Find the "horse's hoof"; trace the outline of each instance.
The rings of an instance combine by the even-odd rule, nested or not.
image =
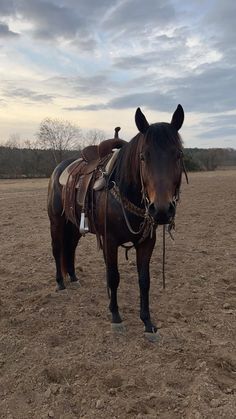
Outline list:
[[[75,275],[76,276],[72,276],[71,275],[70,280],[72,283],[75,282],[79,282],[79,278]]]
[[[144,332],[144,335],[145,337],[149,342],[156,343],[161,341],[161,337],[158,331],[154,332],[156,333],[146,332]]]
[[[64,284],[57,284],[56,288],[56,292],[61,291],[66,289],[66,288]]]
[[[122,334],[125,333],[126,329],[123,323],[122,322],[120,323],[111,323],[111,327],[113,332]]]
[[[77,288],[81,287],[81,283],[77,278],[77,281],[71,281],[71,287],[73,288]]]

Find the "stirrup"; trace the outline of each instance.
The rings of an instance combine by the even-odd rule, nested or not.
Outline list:
[[[89,232],[88,219],[85,215],[84,211],[83,213],[82,211],[81,216],[80,225],[79,230],[82,235],[84,235]]]

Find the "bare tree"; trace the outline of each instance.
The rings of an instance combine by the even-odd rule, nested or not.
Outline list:
[[[11,149],[18,148],[20,148],[21,142],[20,135],[17,133],[15,133],[10,135],[7,141],[5,141],[4,146]]]
[[[80,147],[79,143],[81,138],[81,131],[79,127],[65,120],[46,118],[41,122],[38,133],[36,134],[38,139],[38,144],[44,149],[51,149],[56,163],[58,163],[63,160],[66,151],[68,150],[77,149],[77,151]]]
[[[88,131],[84,134],[83,139],[83,144],[84,146],[91,145],[95,145],[100,143],[106,139],[106,135],[104,131],[102,130],[96,129],[92,129]]]

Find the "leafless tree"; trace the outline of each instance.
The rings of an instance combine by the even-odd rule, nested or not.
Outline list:
[[[51,149],[56,163],[58,163],[63,160],[66,151],[75,149],[76,150],[80,149],[81,143],[80,145],[82,135],[81,134],[81,129],[77,126],[66,120],[46,118],[41,122],[38,133],[36,134],[38,141],[39,146],[45,149]]]
[[[20,135],[17,133],[15,133],[10,135],[7,141],[5,141],[4,146],[11,149],[18,148],[20,148],[21,142]]]
[[[100,143],[106,139],[106,135],[104,131],[103,130],[95,129],[91,129],[84,134],[83,139],[83,144],[84,146],[91,145],[95,145]]]

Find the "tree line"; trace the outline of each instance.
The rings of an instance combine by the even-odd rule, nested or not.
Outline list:
[[[236,150],[231,148],[210,148],[206,149],[196,148],[186,148],[184,151],[186,169],[190,171],[213,171],[219,168],[224,168],[226,169],[233,166],[236,166]]]
[[[30,148],[25,148],[0,146],[0,178],[36,177],[49,177],[59,161],[68,158],[79,158],[80,150],[64,150],[62,154],[61,150]],[[230,149],[190,149],[186,148],[184,151],[184,158],[186,170],[191,171],[214,170],[218,168],[236,166],[236,150]]]
[[[19,139],[16,134],[10,138],[4,145],[0,146],[0,178],[37,177],[49,177],[57,164],[61,161],[71,157],[78,158],[80,154],[80,150],[86,145],[91,144],[97,144],[106,138],[104,132],[99,130],[91,130],[84,134],[80,128],[67,121],[47,118],[41,122],[35,142],[26,141],[23,145],[19,143]],[[184,159],[186,170],[191,171],[214,170],[220,167],[226,168],[232,166],[236,166],[236,150],[232,149],[216,148],[205,149],[191,148],[184,148]]]

